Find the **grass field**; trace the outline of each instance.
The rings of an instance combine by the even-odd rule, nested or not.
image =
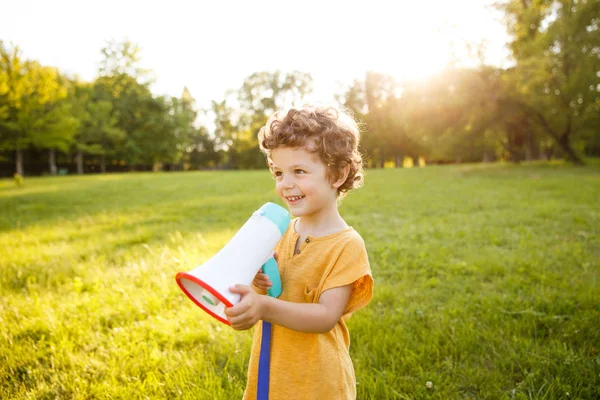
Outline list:
[[[372,303],[349,320],[359,399],[600,399],[600,168],[542,164],[525,166],[499,165],[470,165],[399,170],[368,170],[365,187],[349,195],[340,208],[343,216],[366,240],[375,281],[375,294]],[[186,297],[175,284],[175,273],[193,268],[218,251],[257,208],[267,201],[277,201],[272,180],[266,171],[240,172],[156,173],[26,179],[21,188],[9,180],[0,181],[0,399],[236,399],[242,396],[252,331],[238,332],[209,318]]]

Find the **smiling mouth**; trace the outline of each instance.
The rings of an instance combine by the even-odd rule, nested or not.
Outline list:
[[[306,195],[302,195],[298,196],[292,196],[286,197],[289,203],[294,203],[304,198],[305,196]]]

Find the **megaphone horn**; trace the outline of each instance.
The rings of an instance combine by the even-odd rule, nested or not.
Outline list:
[[[271,279],[272,285],[268,292],[271,297],[278,297],[281,293],[281,283],[277,264],[273,258],[273,250],[287,229],[290,222],[289,212],[278,204],[268,202],[256,211],[252,215],[242,227],[226,245],[215,255],[203,264],[188,272],[179,272],[176,276],[176,281],[183,292],[197,305],[216,319],[226,324],[230,325],[224,313],[225,307],[231,307],[240,301],[240,295],[229,292],[229,287],[238,284],[250,285],[256,274],[261,268]]]

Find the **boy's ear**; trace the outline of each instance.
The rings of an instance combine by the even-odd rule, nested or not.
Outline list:
[[[339,177],[336,181],[332,183],[332,186],[336,189],[343,185],[343,184],[346,180],[349,174],[350,169],[350,165],[349,164],[344,167],[344,169],[340,171],[340,173]]]

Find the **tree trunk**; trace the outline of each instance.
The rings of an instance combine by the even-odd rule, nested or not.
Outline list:
[[[526,132],[525,155],[525,160],[530,161],[535,160],[540,158],[539,150],[535,135],[532,129],[528,128]]]
[[[81,175],[84,173],[83,168],[83,152],[80,150],[78,150],[76,156],[77,173],[80,175]]]
[[[568,117],[567,124],[561,136],[559,136],[558,132],[554,131],[548,122],[541,113],[537,112],[535,109],[529,108],[540,124],[544,129],[555,141],[570,161],[577,165],[583,165],[584,163],[574,151],[571,147],[569,138],[571,133],[571,119],[572,118]]]
[[[403,167],[403,156],[400,154],[396,154],[395,157],[395,161],[394,159],[395,164],[395,168],[399,168]]]
[[[53,176],[57,175],[57,169],[55,157],[55,151],[54,149],[50,149],[49,152],[49,170],[51,175]]]
[[[101,155],[101,166],[100,164],[101,169],[101,173],[106,173],[106,159],[105,155]]]
[[[510,158],[513,163],[519,164],[521,161],[521,154],[518,148],[513,144],[511,144],[508,149],[509,151]]]
[[[489,151],[487,150],[484,153],[482,162],[483,161],[484,163],[488,163],[492,162],[492,156],[491,156]]]
[[[557,142],[561,149],[566,154],[568,159],[573,163],[577,165],[583,165],[583,162],[571,147],[571,144],[569,139],[572,131],[572,123],[570,115],[567,120],[567,124],[565,127],[561,136],[557,138]]]
[[[379,158],[380,168],[382,168],[382,170],[385,166],[385,159],[383,149],[380,149],[380,160]]]
[[[23,158],[21,149],[16,149],[16,160],[15,164],[16,168],[16,173],[21,176],[24,176],[23,165]]]
[[[419,157],[418,155],[414,155],[412,156],[413,162],[413,167],[421,167],[420,163],[419,162]]]
[[[238,162],[237,158],[237,151],[234,150],[230,152],[230,165],[232,169],[236,169],[237,167]]]
[[[568,135],[564,135],[560,137],[560,138],[557,142],[559,145],[562,151],[566,154],[569,161],[576,165],[584,165],[583,161],[578,156],[571,147]]]
[[[527,143],[525,147],[525,153],[524,157],[525,161],[532,161],[533,159],[533,155],[532,151],[531,146]]]

